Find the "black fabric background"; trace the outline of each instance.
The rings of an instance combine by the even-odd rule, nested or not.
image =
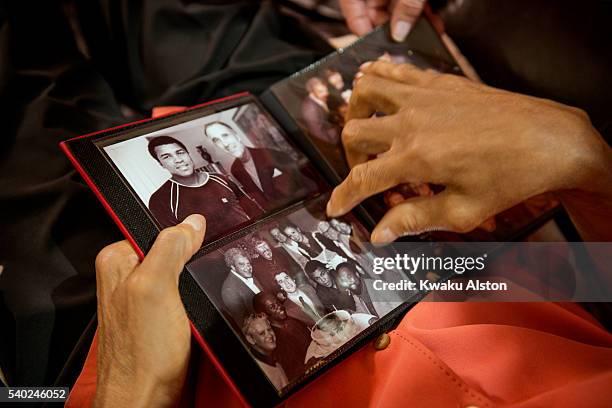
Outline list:
[[[78,339],[95,312],[95,255],[104,246],[123,237],[58,148],[58,142],[71,137],[148,116],[152,107],[162,105],[191,105],[244,90],[259,93],[275,82],[329,53],[331,49],[294,20],[279,13],[273,3],[253,1],[78,1],[74,2],[16,0],[0,2],[0,100],[2,129],[0,133],[0,263],[5,267],[0,279],[0,365],[10,385],[40,385],[53,383]],[[79,42],[74,30],[83,32]]]

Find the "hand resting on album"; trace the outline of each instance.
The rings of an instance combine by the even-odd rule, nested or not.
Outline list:
[[[342,139],[351,170],[349,175],[334,191],[328,204],[328,216],[335,217],[345,214],[366,198],[404,183],[429,183],[444,186],[444,190],[435,195],[412,198],[391,208],[379,222],[372,234],[372,241],[378,243],[390,242],[399,237],[437,230],[469,232],[490,217],[540,193],[556,191],[585,240],[611,240],[610,231],[605,227],[612,210],[612,156],[608,145],[593,127],[587,115],[582,110],[551,101],[501,90],[472,82],[462,77],[421,70],[411,65],[378,61],[364,64],[361,69],[364,74],[357,83],[351,97]]]
[[[202,245],[206,227],[205,219],[200,215],[190,215],[181,224],[162,230],[145,259],[141,263],[135,251],[127,241],[117,242],[103,249],[96,259],[98,331],[97,368],[97,387],[94,402],[95,407],[110,406],[142,407],[157,406],[171,406],[179,396],[186,375],[190,353],[191,337],[189,321],[179,295],[178,284],[179,276],[185,264]]]

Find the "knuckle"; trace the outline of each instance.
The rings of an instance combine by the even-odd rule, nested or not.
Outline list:
[[[121,248],[120,243],[114,243],[105,247],[100,251],[96,257],[95,262],[95,266],[98,271],[102,270],[106,270],[114,259],[120,256],[122,252],[120,248]]]
[[[379,158],[378,160],[365,162],[352,168],[349,174],[351,190],[361,195],[371,195],[379,192],[386,187],[400,184],[403,177],[401,172],[397,171],[397,163],[387,161],[382,163]]]
[[[384,72],[391,63],[387,61],[380,59],[378,59],[371,62],[370,69],[375,72],[379,72],[383,71]]]
[[[179,224],[179,225],[162,230],[158,236],[158,240],[160,244],[169,249],[181,257],[191,251],[192,243],[192,232],[190,228],[186,228]]]
[[[161,231],[157,239],[160,244],[178,248],[182,245],[184,245],[183,241],[185,241],[185,234],[180,228],[176,227],[171,227],[165,229]]]
[[[367,163],[360,164],[352,168],[348,176],[350,180],[350,185],[356,190],[360,192],[367,192],[373,190],[374,178],[370,170],[370,166],[368,162]]]
[[[405,80],[409,79],[412,70],[411,69],[407,64],[400,64],[393,66],[391,69],[391,74],[392,76],[401,80]]]
[[[364,74],[357,82],[353,90],[352,96],[354,95],[358,100],[363,98],[367,98],[367,96],[374,85],[376,81],[375,75]]]
[[[151,279],[148,279],[146,275],[134,274],[129,277],[125,282],[125,289],[128,294],[131,298],[137,299],[146,297],[150,295],[152,291],[152,286]]]
[[[411,232],[419,230],[419,216],[418,212],[413,209],[415,208],[407,208],[403,210],[402,216],[399,218],[398,226],[400,230],[398,235],[405,235]]]
[[[449,220],[450,227],[453,231],[463,233],[469,232],[476,228],[479,224],[476,216],[473,210],[464,206],[457,206],[452,209],[449,213]]]
[[[585,110],[582,109],[577,107],[570,107],[571,111],[576,117],[582,121],[585,121],[590,123],[590,119],[588,115]]]
[[[354,120],[349,120],[345,125],[341,135],[342,141],[345,146],[351,145],[354,141],[359,131],[360,126],[358,122]]]
[[[439,86],[446,86],[450,85],[454,82],[455,78],[451,75],[448,74],[432,73],[431,82],[432,85]]]

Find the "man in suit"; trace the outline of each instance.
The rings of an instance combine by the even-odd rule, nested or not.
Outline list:
[[[333,249],[334,245],[329,245],[333,248],[327,248],[320,242],[317,239],[313,233],[305,233],[298,227],[291,223],[286,223],[283,227],[283,233],[295,243],[299,252],[310,260],[317,260],[326,264],[330,269],[334,269],[340,263],[347,261],[347,258],[340,255],[338,249]]]
[[[326,69],[322,72],[327,82],[328,88],[330,92],[327,103],[334,123],[344,128],[346,114],[348,110],[348,104],[352,91],[349,87],[347,87],[341,73],[334,69]]]
[[[353,297],[356,305],[356,312],[367,313],[374,315],[381,316],[395,306],[388,306],[386,300],[379,299],[377,303],[380,304],[381,312],[373,305],[372,296],[376,293],[372,279],[361,277],[352,263],[346,262],[337,266],[334,276],[337,288]],[[378,298],[383,297],[379,294]]]
[[[310,259],[317,258],[325,250],[312,235],[308,236],[298,227],[291,223],[286,223],[283,227],[283,232],[290,240],[294,242],[299,252]]]
[[[315,260],[310,260],[305,267],[305,272],[310,279],[316,283],[316,292],[317,296],[325,308],[327,312],[331,312],[335,310],[347,310],[355,312],[357,309],[355,301],[352,295],[345,291],[338,289],[332,272],[322,263]]]
[[[241,249],[237,248],[230,248],[224,255],[225,262],[229,270],[227,277],[223,283],[221,291],[222,299],[227,311],[234,320],[237,325],[242,325],[244,318],[253,312],[252,305],[252,300],[254,296],[262,290],[262,286],[257,279],[253,277],[251,264],[249,259]]]
[[[302,104],[302,115],[308,130],[311,135],[324,142],[335,146],[339,144],[340,138],[339,126],[334,120],[334,116],[330,111],[328,104],[329,95],[329,90],[325,83],[319,78],[313,77],[308,80],[305,85],[308,94]]]
[[[265,239],[257,237],[252,239],[251,244],[254,251],[258,256],[252,262],[254,276],[263,286],[263,290],[274,292],[278,291],[278,286],[274,276],[281,271],[288,271],[299,283],[305,283],[307,278],[300,267],[289,257],[285,251],[276,248],[272,248]]]
[[[229,124],[217,121],[207,124],[204,129],[204,133],[216,146],[235,158],[230,170],[232,175],[241,183],[245,191],[254,198],[264,208],[270,210],[280,207],[297,198],[302,198],[309,193],[316,191],[317,187],[311,176],[302,172],[286,153],[267,148],[258,148],[246,147],[240,140],[236,132]]]
[[[274,227],[269,230],[270,235],[271,235],[276,243],[275,248],[279,249],[283,249],[302,269],[308,261],[310,259],[303,255],[299,250],[298,244],[294,240],[290,239],[282,232],[280,227]]]
[[[325,315],[326,311],[325,308],[319,299],[314,288],[307,284],[305,284],[298,286],[294,279],[285,271],[281,271],[274,276],[279,288],[285,292],[288,301],[292,302],[296,305],[301,308],[303,312],[307,315],[315,322]]]
[[[340,234],[338,231],[331,227],[329,221],[319,221],[317,228],[317,232],[313,233],[314,238],[322,244],[326,248],[337,253],[349,261],[354,261],[359,267],[357,257],[352,252],[350,247],[347,247],[340,239]]]

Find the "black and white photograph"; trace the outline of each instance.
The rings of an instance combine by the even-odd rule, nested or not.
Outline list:
[[[274,211],[319,192],[322,182],[316,171],[304,156],[289,143],[284,132],[264,110],[255,103],[251,102],[164,129],[111,144],[101,148],[162,229],[179,223],[187,216],[195,213],[204,215],[207,220],[206,243]]]
[[[427,55],[412,48],[407,44],[393,42],[381,31],[368,36],[368,41],[361,42],[340,51],[334,56],[323,61],[315,67],[310,67],[303,72],[274,85],[272,89],[276,97],[341,178],[345,178],[350,170],[345,160],[340,137],[353,87],[360,76],[359,68],[364,62],[381,60],[399,63],[410,63],[422,69],[430,69],[442,72],[460,72],[457,66],[449,64],[436,56]]]
[[[400,271],[387,271],[379,276],[373,273],[373,263],[376,256],[368,242],[368,233],[353,215],[328,220],[324,214],[324,200],[315,199],[313,203],[261,225],[254,231],[192,262],[188,267],[189,271],[228,322],[272,384],[280,391],[303,376],[308,369],[325,360],[329,355],[370,325],[400,305],[413,294],[399,292],[375,291],[374,280],[395,281],[408,278]]]

